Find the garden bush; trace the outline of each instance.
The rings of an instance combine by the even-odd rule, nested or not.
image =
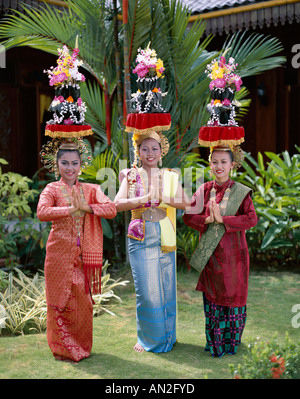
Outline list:
[[[268,342],[263,340],[255,339],[250,342],[247,349],[248,353],[243,355],[244,363],[240,364],[236,367],[231,364],[230,368],[233,378],[250,379],[295,379],[300,377],[300,342],[297,343],[292,341],[286,332],[285,342],[281,345],[277,340],[277,334],[275,334],[272,340]]]
[[[279,155],[271,152],[265,152],[265,154],[271,161],[266,166],[261,153],[259,152],[256,161],[247,153],[246,160],[243,164],[244,172],[237,174],[236,180],[241,182],[251,187],[253,191],[253,201],[258,217],[258,224],[247,232],[247,239],[251,258],[254,263],[267,262],[271,265],[277,266],[299,265],[300,256],[299,252],[300,232],[300,160],[299,147],[296,147],[298,152],[292,156],[286,151]]]
[[[47,309],[45,293],[45,281],[43,272],[37,273],[32,277],[28,277],[19,269],[15,267],[14,272],[8,273],[1,271],[0,280],[1,278],[0,293],[0,334],[27,334],[33,332],[42,332],[46,330],[46,321]],[[114,299],[119,303],[123,301],[114,292],[115,287],[127,285],[128,281],[119,279],[115,280],[111,278],[107,270],[109,263],[105,261],[102,269],[103,273],[101,284],[101,294],[94,296],[93,315],[98,316],[104,311],[112,315],[115,315],[110,308]]]
[[[36,258],[39,257],[38,267],[41,267],[45,254],[43,249],[47,240],[49,228],[45,223],[41,224],[37,218],[33,216],[33,212],[30,206],[40,192],[32,187],[32,180],[25,176],[12,172],[2,173],[2,169],[0,166],[0,258],[4,260],[4,264],[6,268],[18,266],[28,262],[30,257]],[[4,159],[0,159],[0,164],[8,164]]]

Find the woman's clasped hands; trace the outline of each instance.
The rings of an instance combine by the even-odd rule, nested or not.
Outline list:
[[[156,174],[152,177],[150,189],[148,195],[148,200],[151,201],[152,204],[155,204],[158,200],[159,204],[162,200],[162,197],[161,182],[159,178],[159,175]]]
[[[82,201],[81,195],[79,190],[77,190],[75,186],[72,187],[71,198],[71,206],[69,207],[69,211],[71,214],[79,210],[90,213],[93,213],[93,211],[91,207],[86,203]]]
[[[205,220],[205,224],[207,224],[215,222],[219,223],[223,223],[223,219],[220,212],[219,206],[215,201],[211,201],[210,206],[210,214]]]

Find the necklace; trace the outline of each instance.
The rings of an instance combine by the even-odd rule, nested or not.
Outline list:
[[[129,191],[129,198],[135,197],[135,193],[137,178],[137,168],[138,167],[134,166],[130,169],[130,171],[128,175]]]
[[[224,216],[226,211],[228,201],[230,193],[230,189],[229,187],[231,182],[230,178],[229,180],[228,186],[226,189],[222,199],[220,203],[219,202],[219,207],[221,216]],[[212,203],[212,201],[216,202],[216,197],[215,180],[214,183],[213,187],[210,192],[210,200]],[[218,235],[219,223],[215,221],[214,220],[214,224],[215,236],[217,237]]]

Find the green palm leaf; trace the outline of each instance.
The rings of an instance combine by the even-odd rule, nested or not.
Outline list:
[[[224,42],[224,51],[228,50],[226,54],[226,58],[233,57],[238,64],[238,67],[236,71],[242,77],[255,75],[280,66],[285,62],[285,57],[281,56],[273,56],[283,50],[283,47],[277,38],[272,38],[268,36],[267,37],[262,34],[252,34],[248,37],[246,37],[246,32],[242,33],[238,32]]]
[[[86,122],[92,126],[94,132],[101,140],[106,141],[106,133],[105,128],[106,124],[105,115],[105,104],[104,95],[99,86],[94,83],[88,83],[85,85],[81,85],[81,95],[88,104],[88,108],[85,116]]]

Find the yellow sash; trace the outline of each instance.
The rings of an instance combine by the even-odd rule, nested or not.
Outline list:
[[[165,218],[160,221],[161,233],[161,248],[163,252],[171,252],[176,250],[176,209],[164,203],[159,204],[159,208],[165,208],[167,213]],[[163,192],[164,196],[170,198],[174,198],[176,194],[178,185],[178,174],[175,170],[165,169],[163,175]]]

